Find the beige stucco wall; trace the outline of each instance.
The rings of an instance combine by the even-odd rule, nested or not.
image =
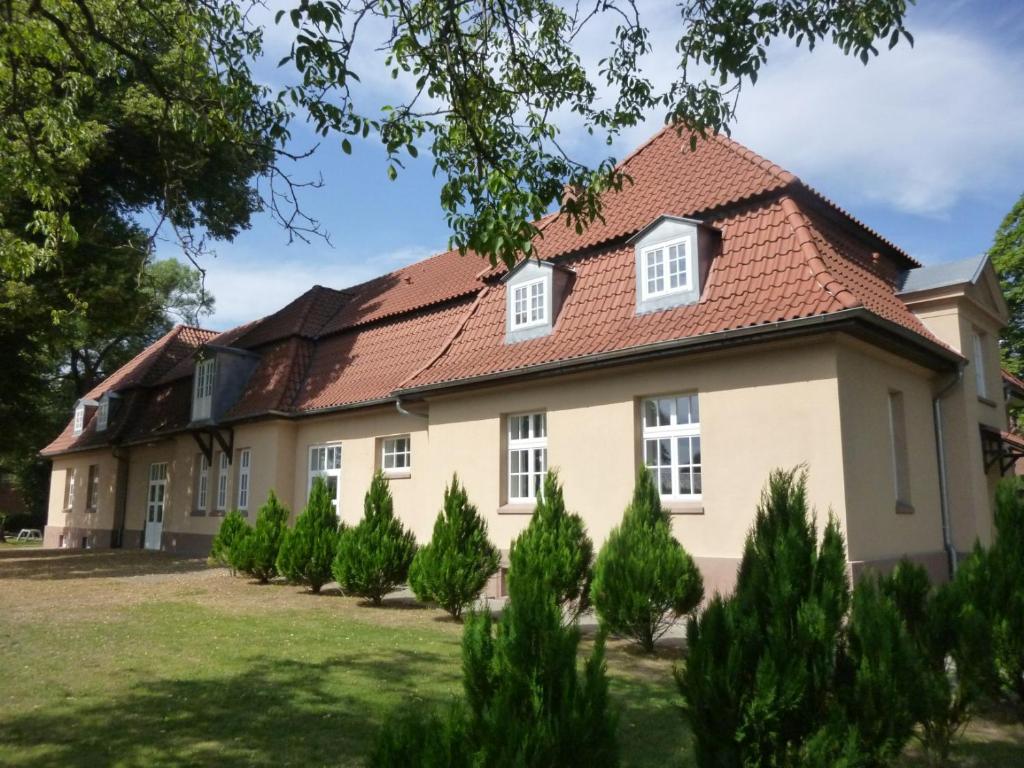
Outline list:
[[[80,536],[91,536],[93,532],[109,532],[114,526],[114,514],[117,474],[117,461],[109,450],[98,450],[71,454],[55,458],[51,474],[47,522],[47,545],[56,546],[61,533],[66,532],[69,538],[68,544],[77,548],[81,545]],[[98,465],[99,487],[95,512],[86,510],[89,469],[90,465]],[[76,486],[72,509],[64,510],[65,486],[70,472],[74,474]],[[89,545],[103,546],[101,538]],[[73,531],[75,537],[70,539]]]
[[[583,515],[596,545],[600,545],[619,520],[630,497],[640,459],[638,400],[644,396],[698,392],[702,422],[703,513],[675,515],[673,528],[691,553],[706,558],[738,558],[765,480],[771,469],[806,463],[810,469],[809,496],[822,519],[831,507],[842,520],[845,509],[835,346],[831,338],[786,347],[773,345],[618,369],[433,399],[430,403],[430,469],[423,491],[427,500],[440,500],[445,481],[457,470],[464,480],[471,498],[488,517],[493,541],[505,548],[530,520],[524,514],[503,514],[503,415],[536,410],[547,411],[549,466],[559,469],[569,507]]]
[[[942,400],[944,442],[949,483],[949,497],[953,538],[958,551],[966,553],[978,539],[984,544],[990,544],[993,531],[991,508],[995,487],[1001,476],[994,466],[986,474],[978,424],[986,424],[999,429],[1006,429],[1006,411],[1002,393],[998,344],[999,320],[965,295],[957,295],[928,301],[912,306],[915,313],[936,336],[969,360],[962,378]],[[979,398],[975,378],[972,337],[976,328],[986,335],[985,365],[990,398]]]
[[[934,373],[864,344],[848,341],[838,347],[838,364],[845,475],[845,500],[849,557],[855,562],[941,552],[943,545],[937,455],[931,405]],[[889,395],[893,391],[903,392],[907,444],[911,513],[897,512],[895,467],[889,409]]]

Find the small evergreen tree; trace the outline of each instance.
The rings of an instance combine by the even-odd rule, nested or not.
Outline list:
[[[646,468],[640,468],[631,504],[626,509],[621,525],[615,528],[602,548],[595,563],[591,599],[596,613],[603,627],[610,632],[632,638],[647,652],[653,652],[655,643],[679,617],[690,613],[703,599],[703,579],[692,558],[672,534],[669,514],[662,508],[658,491],[651,474]]]
[[[562,610],[563,621],[573,624],[588,605],[592,576],[593,546],[580,516],[566,511],[562,488],[554,471],[550,469],[544,477],[542,498],[538,499],[534,513],[528,526],[514,541],[510,549],[509,591],[515,578],[539,579],[551,587]]]
[[[881,765],[900,749],[907,736],[906,695],[892,694],[906,685],[904,664],[909,648],[895,604],[870,583],[860,589],[854,610],[847,621],[851,598],[846,571],[846,548],[835,519],[830,519],[820,543],[807,507],[804,471],[772,472],[745,545],[734,593],[728,599],[716,595],[688,627],[688,659],[676,676],[694,735],[698,766],[801,765]]]
[[[978,570],[984,568],[989,590],[987,611],[991,621],[996,666],[1003,689],[1015,697],[1022,720],[1024,717],[1024,503],[1021,496],[1023,486],[1020,478],[1009,478],[998,485],[995,503],[995,518],[996,536],[987,558],[982,554],[976,555],[979,559]],[[977,594],[977,604],[984,607],[985,594]]]
[[[231,553],[233,548],[237,546],[238,541],[245,536],[250,527],[239,510],[233,510],[225,516],[211,544],[211,550],[208,561],[211,565],[216,565],[230,568],[233,576],[236,570],[232,562]]]
[[[307,584],[313,593],[319,593],[323,585],[332,579],[331,569],[336,552],[338,533],[338,522],[331,500],[329,488],[323,479],[319,477],[314,480],[306,508],[299,516],[293,529],[286,530],[277,558],[277,570],[293,583]]]
[[[533,567],[510,578],[509,601],[498,623],[488,612],[470,614],[463,635],[463,670],[464,704],[451,708],[446,719],[415,713],[397,717],[387,723],[368,764],[374,768],[395,768],[409,766],[503,766],[523,768],[614,766],[618,763],[615,716],[610,711],[602,634],[580,673],[577,661],[579,628],[562,624],[562,609],[542,567]],[[512,566],[513,570],[525,561],[519,559]]]
[[[476,507],[470,503],[465,488],[459,484],[457,476],[453,476],[452,482],[445,490],[444,505],[435,522],[431,541],[419,549],[414,558],[409,573],[409,584],[420,601],[437,603],[455,618],[460,617],[464,607],[478,596],[490,577],[499,569],[500,553],[488,539],[486,522],[479,514]]]
[[[968,724],[993,676],[991,629],[986,615],[974,605],[971,595],[979,586],[981,560],[973,555],[961,565],[952,581],[933,590],[923,567],[903,560],[883,582],[883,588],[892,597],[903,618],[915,650],[917,679],[912,686],[912,708],[921,727],[918,736],[929,762],[936,766],[947,766],[952,745]]]
[[[407,579],[410,566],[416,550],[415,538],[394,515],[392,498],[388,482],[382,472],[378,471],[374,476],[364,500],[364,517],[355,527],[343,527],[339,534],[336,553],[332,568],[334,576],[344,593],[369,599],[376,605],[380,605],[384,597]]]
[[[258,512],[255,527],[247,530],[237,541],[231,551],[231,562],[240,571],[247,573],[262,583],[266,583],[277,574],[276,564],[279,548],[287,526],[289,510],[280,503],[272,489],[267,500]]]

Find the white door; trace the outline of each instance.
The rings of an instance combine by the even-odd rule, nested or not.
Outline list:
[[[161,546],[162,529],[167,478],[167,463],[156,463],[151,465],[147,504],[145,536],[145,549],[159,550]]]

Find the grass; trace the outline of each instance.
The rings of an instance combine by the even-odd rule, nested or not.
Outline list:
[[[460,693],[460,629],[441,613],[398,599],[377,610],[332,593],[316,597],[286,585],[255,586],[199,562],[131,552],[86,552],[16,551],[0,552],[0,766],[282,766],[359,765],[387,712],[398,706],[424,707],[444,704]],[[623,644],[611,643],[608,659],[612,695],[620,713],[620,737],[624,766],[688,766],[694,763],[671,673],[677,652],[669,650],[656,658],[639,657]],[[1024,763],[1024,728],[988,718],[975,724],[957,758],[966,766],[1010,766]],[[918,764],[911,753],[906,765]]]

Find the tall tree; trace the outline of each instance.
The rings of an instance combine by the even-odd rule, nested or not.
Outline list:
[[[1010,321],[1003,333],[1001,344],[1003,365],[1014,374],[1024,373],[1024,195],[1022,195],[997,229],[989,255],[999,275],[1002,290],[1010,311]]]

